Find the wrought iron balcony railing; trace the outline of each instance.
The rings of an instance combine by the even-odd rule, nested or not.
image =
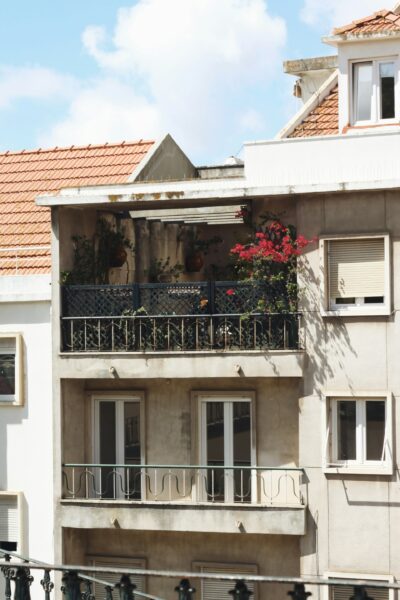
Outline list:
[[[293,313],[274,314],[257,312],[260,300],[268,305],[268,289],[266,284],[234,282],[201,282],[195,283],[161,284],[137,284],[121,286],[63,286],[62,291],[62,350],[68,352],[149,352],[192,351],[291,350],[299,350],[299,329],[300,315]]]
[[[285,586],[282,597],[290,596],[296,600],[306,600],[313,597],[312,593],[306,590],[306,584],[337,592],[339,587],[340,597],[350,600],[372,600],[376,598],[389,597],[389,590],[400,590],[400,583],[388,583],[376,580],[309,577],[280,577],[234,573],[190,572],[147,569],[122,569],[107,567],[96,567],[48,564],[20,556],[15,553],[0,549],[0,600],[29,600],[42,597],[46,600],[50,600],[53,592],[57,598],[60,590],[64,598],[70,600],[118,600],[132,600],[144,598],[152,600],[163,600],[163,598],[139,591],[133,581],[138,577],[166,580],[171,580],[170,590],[175,592],[176,600],[193,600],[201,596],[191,584],[190,579],[201,585],[205,582],[225,582],[227,590],[226,595],[221,592],[218,596],[221,600],[231,598],[238,600],[249,600],[255,593],[250,589],[257,585],[267,586],[271,584]],[[61,575],[61,585],[57,586],[54,580],[56,572]],[[286,591],[290,585],[293,591]]]
[[[303,470],[299,468],[273,468],[250,466],[239,466],[209,465],[205,466],[161,465],[143,465],[125,464],[117,465],[95,464],[63,464],[63,498],[78,500],[86,499],[138,501],[142,502],[196,503],[217,503],[254,504],[262,506],[298,507],[306,504],[301,490]]]

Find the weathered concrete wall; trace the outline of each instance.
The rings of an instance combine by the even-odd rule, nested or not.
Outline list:
[[[81,530],[65,529],[64,534],[64,559],[66,563],[73,563],[76,557],[83,558],[84,554],[89,555],[102,555],[119,557],[146,558],[146,568],[179,571],[193,571],[193,562],[244,563],[257,565],[260,574],[294,576],[299,575],[299,543],[297,537],[283,536],[221,535],[203,534],[199,533],[187,535],[177,533],[157,532],[130,532],[119,530]],[[169,578],[148,578],[146,592],[170,600],[175,600],[176,594],[172,589],[179,583]],[[259,600],[284,600],[287,596],[288,586],[261,584],[259,590]],[[193,580],[192,584],[200,591],[199,581]]]
[[[255,392],[257,455],[258,464],[264,466],[296,466],[298,458],[298,429],[297,425],[299,381],[295,379],[282,379],[264,378],[250,381],[233,379],[216,380],[211,383],[199,379],[185,380],[175,380],[149,379],[141,381],[129,379],[120,380],[64,380],[62,386],[62,418],[63,462],[92,462],[92,413],[91,396],[97,392],[109,391],[111,396],[119,391],[143,391],[145,395],[145,455],[147,464],[195,464],[192,460],[198,461],[196,442],[193,436],[193,421],[198,418],[191,399],[192,391],[237,391],[242,390]],[[171,441],[166,448],[165,440]]]

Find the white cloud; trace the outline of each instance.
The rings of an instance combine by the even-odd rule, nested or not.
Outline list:
[[[161,130],[159,108],[141,96],[136,95],[130,86],[114,78],[105,78],[92,82],[85,88],[80,90],[71,103],[66,117],[52,127],[50,131],[42,132],[38,141],[40,146],[64,145],[111,142],[143,138],[150,139],[158,136]]]
[[[363,0],[304,0],[304,5],[301,12],[301,17],[303,21],[311,25],[322,26],[327,27],[327,33],[331,28],[345,25],[355,19],[361,18],[385,7],[389,9],[393,8],[394,0]]]
[[[48,100],[52,100],[55,98],[70,98],[77,90],[77,85],[76,81],[73,77],[61,74],[53,70],[37,66],[33,66],[21,67],[0,65],[0,109],[10,108],[14,102],[19,99]]]
[[[234,140],[236,134],[243,135],[243,127],[260,128],[263,121],[254,104],[254,97],[267,94],[267,88],[280,66],[282,49],[286,40],[286,28],[284,20],[269,14],[265,0],[145,0],[139,0],[133,6],[118,10],[115,28],[112,34],[101,27],[89,25],[84,32],[82,38],[85,49],[95,60],[99,69],[99,77],[78,93],[71,104],[68,115],[43,136],[42,141],[57,144],[76,142],[89,142],[97,140],[146,137],[170,132],[189,153],[212,153],[216,142]]]

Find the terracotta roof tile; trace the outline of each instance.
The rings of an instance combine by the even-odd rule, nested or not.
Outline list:
[[[316,136],[331,135],[338,134],[338,86],[336,86],[320,104],[315,108],[310,113],[294,130],[288,137],[293,138]]]
[[[347,25],[333,29],[333,35],[348,35],[348,34],[357,36],[366,33],[378,33],[388,31],[400,31],[400,15],[388,10],[381,10],[367,17],[354,21]]]
[[[42,193],[55,193],[66,187],[125,183],[155,142],[142,140],[137,142],[116,144],[94,145],[29,151],[0,153],[0,275],[31,274],[50,273],[50,209],[43,207],[38,207],[35,203],[36,196]],[[10,252],[8,248],[20,248]],[[35,250],[26,249],[35,245]]]

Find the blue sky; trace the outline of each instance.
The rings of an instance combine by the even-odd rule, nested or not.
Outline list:
[[[226,156],[238,153],[244,140],[271,138],[300,106],[290,93],[294,79],[282,73],[282,59],[322,55],[332,51],[319,40],[335,25],[339,25],[383,7],[385,0],[135,0],[14,0],[0,5],[1,32],[0,41],[0,149],[5,150],[158,137],[169,131],[196,164],[223,160]]]

